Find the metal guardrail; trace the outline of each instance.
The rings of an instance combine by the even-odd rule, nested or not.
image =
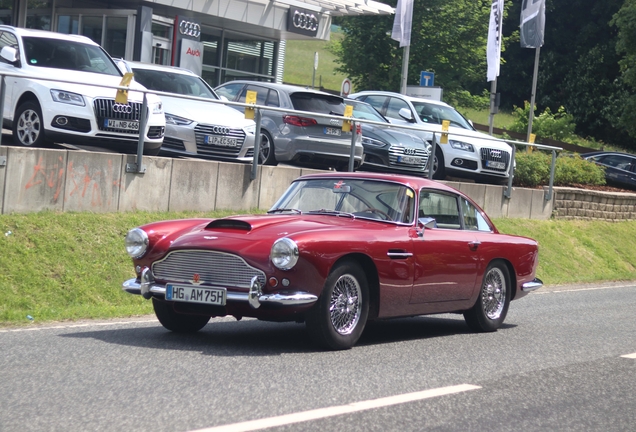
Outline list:
[[[442,134],[449,134],[474,138],[474,136],[457,131],[445,132],[423,126],[414,126],[390,124],[357,118],[303,111],[223,100],[214,100],[194,96],[178,95],[180,98],[205,102],[215,104],[254,109],[255,129],[254,153],[250,178],[254,180],[257,176],[260,148],[260,134],[262,115],[262,111],[266,111],[333,119],[351,122],[352,136],[348,167],[349,172],[354,170],[355,154],[355,144],[357,140],[357,124],[367,124],[398,129],[429,132],[432,136],[432,146],[428,161],[428,178],[432,180],[435,151]],[[96,86],[118,90],[130,91],[143,94],[142,111],[139,121],[139,135],[136,158],[134,163],[126,165],[126,173],[144,174],[146,169],[143,165],[143,153],[145,133],[147,122],[147,94],[175,97],[175,93],[136,89],[125,86],[98,85],[90,83],[79,83],[75,81],[2,72],[0,76],[0,113],[4,113],[4,96],[6,91],[5,76],[9,76],[66,83]],[[549,189],[545,199],[549,201],[552,197],[556,156],[556,152],[564,150],[562,148],[519,141],[514,141],[485,136],[484,139],[496,141],[510,145],[512,150],[511,159],[509,166],[508,186],[504,191],[504,195],[508,200],[511,196],[514,173],[514,163],[516,151],[516,145],[531,146],[538,149],[552,151],[552,159]],[[0,146],[2,142],[2,137],[0,133]]]

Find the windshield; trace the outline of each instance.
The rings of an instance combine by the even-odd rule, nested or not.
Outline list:
[[[388,122],[375,108],[370,105],[363,103],[355,102],[351,100],[346,100],[344,104],[353,106],[353,117],[355,118],[374,121],[387,123]]]
[[[409,224],[413,222],[414,194],[413,190],[401,184],[387,181],[355,179],[347,179],[329,178],[327,179],[314,179],[294,182],[286,192],[270,210],[270,213],[282,211],[338,215],[345,215],[359,218],[370,219]]]
[[[422,122],[433,124],[442,124],[442,120],[448,120],[451,122],[450,126],[458,127],[470,130],[475,130],[466,119],[458,112],[453,108],[449,106],[412,101],[414,107]]]
[[[98,46],[81,43],[72,41],[48,38],[30,37],[24,37],[23,41],[25,49],[25,57],[26,61],[30,66],[54,68],[68,70],[73,70],[97,73],[116,76],[121,76],[122,74],[109,56]]]
[[[185,74],[161,70],[153,70],[133,67],[134,79],[148,89],[151,90],[190,96],[200,97],[212,99],[219,99],[213,90],[199,77]]]

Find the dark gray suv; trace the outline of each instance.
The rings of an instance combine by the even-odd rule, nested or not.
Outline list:
[[[335,115],[344,115],[345,105],[342,97],[309,89],[289,85],[238,80],[223,84],[215,89],[218,94],[225,97],[230,101],[245,102],[247,91],[257,91],[257,105],[288,109],[290,112],[268,111],[264,110],[262,114],[260,158],[265,165],[276,165],[279,161],[318,168],[333,168],[346,171],[350,159],[352,132],[342,132],[342,120],[333,119],[291,112],[293,110]],[[360,133],[355,143],[354,169],[363,163],[363,148]]]

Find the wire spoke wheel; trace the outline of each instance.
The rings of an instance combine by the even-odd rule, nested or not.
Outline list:
[[[492,320],[496,320],[500,318],[505,305],[507,288],[505,278],[502,272],[499,268],[495,267],[488,272],[485,278],[481,293],[483,311],[488,318]]]
[[[330,307],[330,312],[331,322],[336,332],[342,335],[346,335],[351,334],[360,320],[361,310],[360,306],[361,292],[360,286],[357,280],[350,275],[346,274],[338,279],[331,294]]]

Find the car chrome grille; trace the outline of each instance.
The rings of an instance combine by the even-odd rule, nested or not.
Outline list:
[[[389,162],[390,166],[421,171],[426,167],[429,157],[429,153],[425,149],[408,147],[395,146],[391,146],[389,150]],[[398,158],[401,156],[407,156],[418,157],[422,159],[422,164],[420,165],[407,164],[402,162],[398,162]]]
[[[247,264],[241,257],[223,252],[199,250],[184,250],[171,252],[163,259],[152,264],[152,271],[156,279],[163,281],[178,282],[189,282],[193,280],[194,275],[198,274],[200,283],[229,287],[249,288],[253,277],[257,275],[261,284],[265,284],[265,273]]]
[[[130,113],[120,112],[114,112],[113,107],[121,104],[116,104],[114,99],[101,99],[99,98],[94,100],[93,105],[94,110],[97,120],[97,125],[100,130],[114,132],[138,135],[137,131],[133,130],[122,130],[105,127],[104,122],[105,119],[139,121],[142,108],[142,103],[129,102],[127,105],[131,107]]]
[[[495,149],[487,148],[481,148],[481,159],[483,168],[494,171],[503,172],[507,171],[509,165],[510,159],[510,153],[504,150]],[[501,169],[497,168],[487,167],[486,164],[487,161],[503,162],[505,165],[505,167]]]
[[[226,128],[213,125],[200,124],[195,127],[195,133],[197,149],[197,153],[203,155],[216,156],[235,157],[239,155],[245,140],[245,132],[241,129],[228,128],[230,133],[224,134],[216,133],[214,130],[218,128]],[[205,135],[216,136],[220,136],[237,139],[237,145],[233,147],[205,144]]]

